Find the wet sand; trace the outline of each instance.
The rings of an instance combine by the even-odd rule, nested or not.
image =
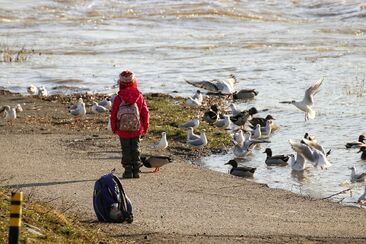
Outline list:
[[[125,190],[131,199],[134,207],[134,222],[130,224],[97,224],[92,205],[92,194],[94,182],[102,175],[115,168],[117,175],[121,176],[119,139],[106,130],[107,115],[96,115],[88,113],[80,124],[66,114],[69,97],[62,102],[21,96],[2,92],[0,96],[0,105],[15,105],[20,103],[24,110],[11,127],[0,120],[0,160],[1,164],[0,185],[9,187],[20,188],[27,196],[39,199],[58,208],[78,214],[82,221],[93,224],[114,236],[133,241],[151,243],[172,242],[185,243],[308,243],[317,242],[346,243],[366,243],[366,213],[364,208],[346,207],[334,202],[312,199],[277,189],[271,189],[262,184],[192,165],[179,155],[174,155],[174,163],[163,167],[160,173],[151,173],[151,169],[142,168],[141,179],[122,180]],[[142,142],[142,153],[153,153],[150,140],[146,139]]]

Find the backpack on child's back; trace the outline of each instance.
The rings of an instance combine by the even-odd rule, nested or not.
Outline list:
[[[103,176],[95,182],[94,188],[93,199],[93,204],[94,210],[99,221],[106,222],[120,222],[120,223],[125,221],[129,223],[133,223],[132,205],[130,200],[127,196],[124,191],[121,183],[118,177],[114,176],[112,172]]]
[[[140,114],[139,109],[136,103],[130,104],[126,103],[122,98],[120,95],[119,97],[121,101],[119,108],[117,112],[117,126],[119,130],[124,131],[128,131],[132,132],[134,131],[138,131],[140,127]]]

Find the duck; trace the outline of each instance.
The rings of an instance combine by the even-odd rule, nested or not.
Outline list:
[[[348,149],[353,148],[359,148],[363,146],[366,146],[365,141],[366,138],[365,135],[360,135],[358,139],[358,141],[350,142],[346,143],[345,147]]]
[[[218,120],[219,116],[219,108],[217,104],[213,104],[215,105],[211,105],[209,110],[205,112],[203,116],[203,120],[212,125],[214,123]]]
[[[256,170],[256,168],[244,166],[238,167],[238,164],[236,160],[232,159],[233,160],[229,160],[225,165],[231,165],[232,167],[229,172],[232,175],[240,177],[252,177]]]
[[[153,172],[156,173],[156,172],[160,172],[160,168],[163,166],[172,162],[172,158],[168,156],[141,156],[140,158],[144,166],[148,168],[155,168]]]
[[[356,182],[360,183],[361,182],[365,182],[366,178],[366,172],[365,172],[358,174],[356,172],[356,168],[357,167],[353,166],[349,168],[351,171],[351,175],[350,179],[351,183],[356,183]]]
[[[260,124],[261,127],[265,127],[266,126],[266,122],[269,120],[275,120],[275,119],[272,115],[268,114],[265,118],[259,117],[254,117],[251,119],[249,121],[253,127],[254,129],[257,124]]]
[[[248,110],[244,110],[240,112],[236,115],[230,116],[230,118],[231,122],[238,126],[244,126],[247,121],[252,119],[252,115],[253,115],[259,112],[258,111],[255,107],[253,107]]]
[[[258,91],[257,91],[254,89],[240,89],[242,90],[236,91],[233,93],[233,98],[234,100],[243,99],[251,99],[258,95]]]
[[[287,155],[272,155],[272,151],[271,148],[266,148],[264,152],[262,152],[267,154],[267,156],[265,162],[267,165],[272,166],[284,166],[288,165],[289,156]]]
[[[366,146],[361,146],[359,151],[357,152],[360,153],[362,152],[361,157],[362,160],[366,160]]]

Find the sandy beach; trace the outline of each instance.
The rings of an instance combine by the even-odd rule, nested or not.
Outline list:
[[[134,210],[134,222],[130,224],[105,224],[97,223],[92,206],[92,193],[95,180],[115,168],[118,176],[122,175],[119,140],[106,129],[107,115],[88,114],[79,124],[67,115],[68,100],[39,99],[5,92],[0,92],[0,105],[12,105],[21,104],[24,110],[10,127],[0,119],[0,159],[1,165],[0,186],[19,188],[29,197],[35,198],[62,209],[78,214],[83,222],[94,225],[113,236],[141,243],[275,243],[315,243],[319,242],[340,243],[366,243],[366,214],[365,209],[354,207],[346,207],[334,202],[312,199],[294,194],[283,190],[269,188],[265,185],[193,165],[179,155],[174,155],[174,163],[163,167],[160,173],[151,173],[152,169],[142,168],[141,179],[121,180],[126,192],[131,199]],[[143,153],[153,153],[150,140],[144,139],[141,144]]]

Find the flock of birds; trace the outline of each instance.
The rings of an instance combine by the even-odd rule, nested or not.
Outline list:
[[[243,158],[252,153],[254,149],[260,148],[260,144],[270,143],[270,135],[279,128],[274,122],[273,116],[269,114],[264,118],[256,116],[259,112],[255,107],[245,110],[238,110],[234,103],[230,103],[230,113],[226,111],[222,112],[217,104],[213,104],[203,115],[199,115],[192,119],[180,125],[179,128],[187,129],[187,144],[195,149],[204,147],[209,143],[204,129],[200,129],[200,134],[195,134],[194,129],[199,127],[200,123],[204,121],[218,129],[222,129],[226,130],[232,134],[233,151],[234,159],[224,164],[231,165],[230,174],[242,177],[252,177],[255,172],[256,168],[244,166],[239,166],[237,159]],[[294,152],[293,154],[281,155],[273,155],[271,148],[266,148],[263,153],[267,155],[265,162],[268,166],[285,166],[289,165],[293,171],[302,171],[310,165],[316,168],[325,169],[329,168],[331,165],[328,158],[332,150],[326,151],[317,141],[315,137],[307,133],[299,141],[289,140],[290,146]],[[207,96],[215,94],[234,99],[251,99],[259,94],[255,89],[244,89],[237,91],[235,90],[236,78],[232,75],[229,79],[221,80],[199,81],[198,82],[186,81],[189,84],[207,91]],[[306,89],[303,99],[299,101],[284,101],[280,103],[292,104],[300,110],[304,112],[304,117],[305,121],[315,118],[316,113],[314,109],[314,96],[319,92],[324,79],[320,79]],[[150,156],[141,158],[143,165],[149,168],[155,168],[154,172],[158,172],[163,165],[173,162],[171,158],[167,156]],[[99,102],[93,102],[91,109],[92,113],[106,113],[110,111],[114,99],[117,95],[116,94]],[[365,190],[364,194],[360,196],[359,201],[366,201],[366,172],[362,173],[357,173],[354,166],[350,168],[351,172],[350,183],[361,183],[365,184]],[[366,160],[366,136],[360,135],[358,141],[345,143],[346,148],[359,148],[361,155],[361,159]],[[186,98],[185,105],[197,108],[203,106],[204,94],[198,89],[193,96]],[[7,105],[0,108],[0,112],[4,112],[4,117],[5,121],[10,122],[16,118],[16,113],[23,110],[19,104],[15,107],[11,107]],[[86,108],[82,98],[79,98],[76,104],[69,108],[69,115],[79,118],[86,114]],[[30,95],[39,96],[47,96],[49,92],[43,87],[36,87],[32,85],[26,89]],[[166,132],[162,132],[161,138],[153,147],[160,151],[166,149],[169,145]]]
[[[195,134],[194,129],[199,127],[200,123],[203,121],[219,129],[224,129],[229,131],[232,135],[232,140],[233,146],[232,151],[234,158],[228,161],[225,165],[231,165],[230,174],[241,177],[253,177],[256,168],[244,166],[239,166],[238,159],[243,158],[252,153],[254,149],[260,148],[259,144],[270,143],[270,135],[279,127],[274,122],[273,116],[269,114],[264,118],[256,116],[259,112],[255,107],[245,110],[238,110],[233,102],[230,105],[230,112],[221,112],[217,104],[212,105],[202,116],[198,116],[180,125],[179,127],[187,130],[187,144],[194,148],[201,148],[207,145],[208,141],[205,133],[205,129],[200,129],[200,134]],[[264,152],[267,156],[264,163],[269,166],[285,166],[289,165],[293,171],[303,171],[310,166],[324,170],[332,166],[328,158],[332,150],[326,151],[322,145],[318,143],[315,137],[306,133],[303,138],[296,140],[289,140],[289,145],[295,153],[284,155],[274,155],[271,148],[267,147]],[[245,89],[238,91],[235,90],[236,79],[233,75],[229,79],[223,80],[199,81],[200,82],[185,81],[189,84],[208,91],[207,95],[213,94],[225,96],[235,99],[250,99],[255,97],[259,93],[253,89]],[[306,90],[303,99],[298,101],[283,101],[279,103],[291,104],[303,112],[305,121],[315,118],[316,113],[314,109],[314,96],[319,92],[324,79],[322,78],[309,86]],[[355,166],[349,168],[351,171],[350,183],[361,183],[365,184],[364,194],[359,197],[359,202],[366,200],[366,173],[357,173]],[[361,135],[358,141],[345,143],[346,148],[359,148],[359,152],[362,152],[361,159],[366,160],[366,143],[365,136]],[[193,96],[186,98],[186,106],[197,107],[203,106],[203,93],[198,89]],[[169,144],[167,140],[166,133],[162,131],[162,136],[159,142],[155,145],[157,149],[161,150],[167,148]]]

